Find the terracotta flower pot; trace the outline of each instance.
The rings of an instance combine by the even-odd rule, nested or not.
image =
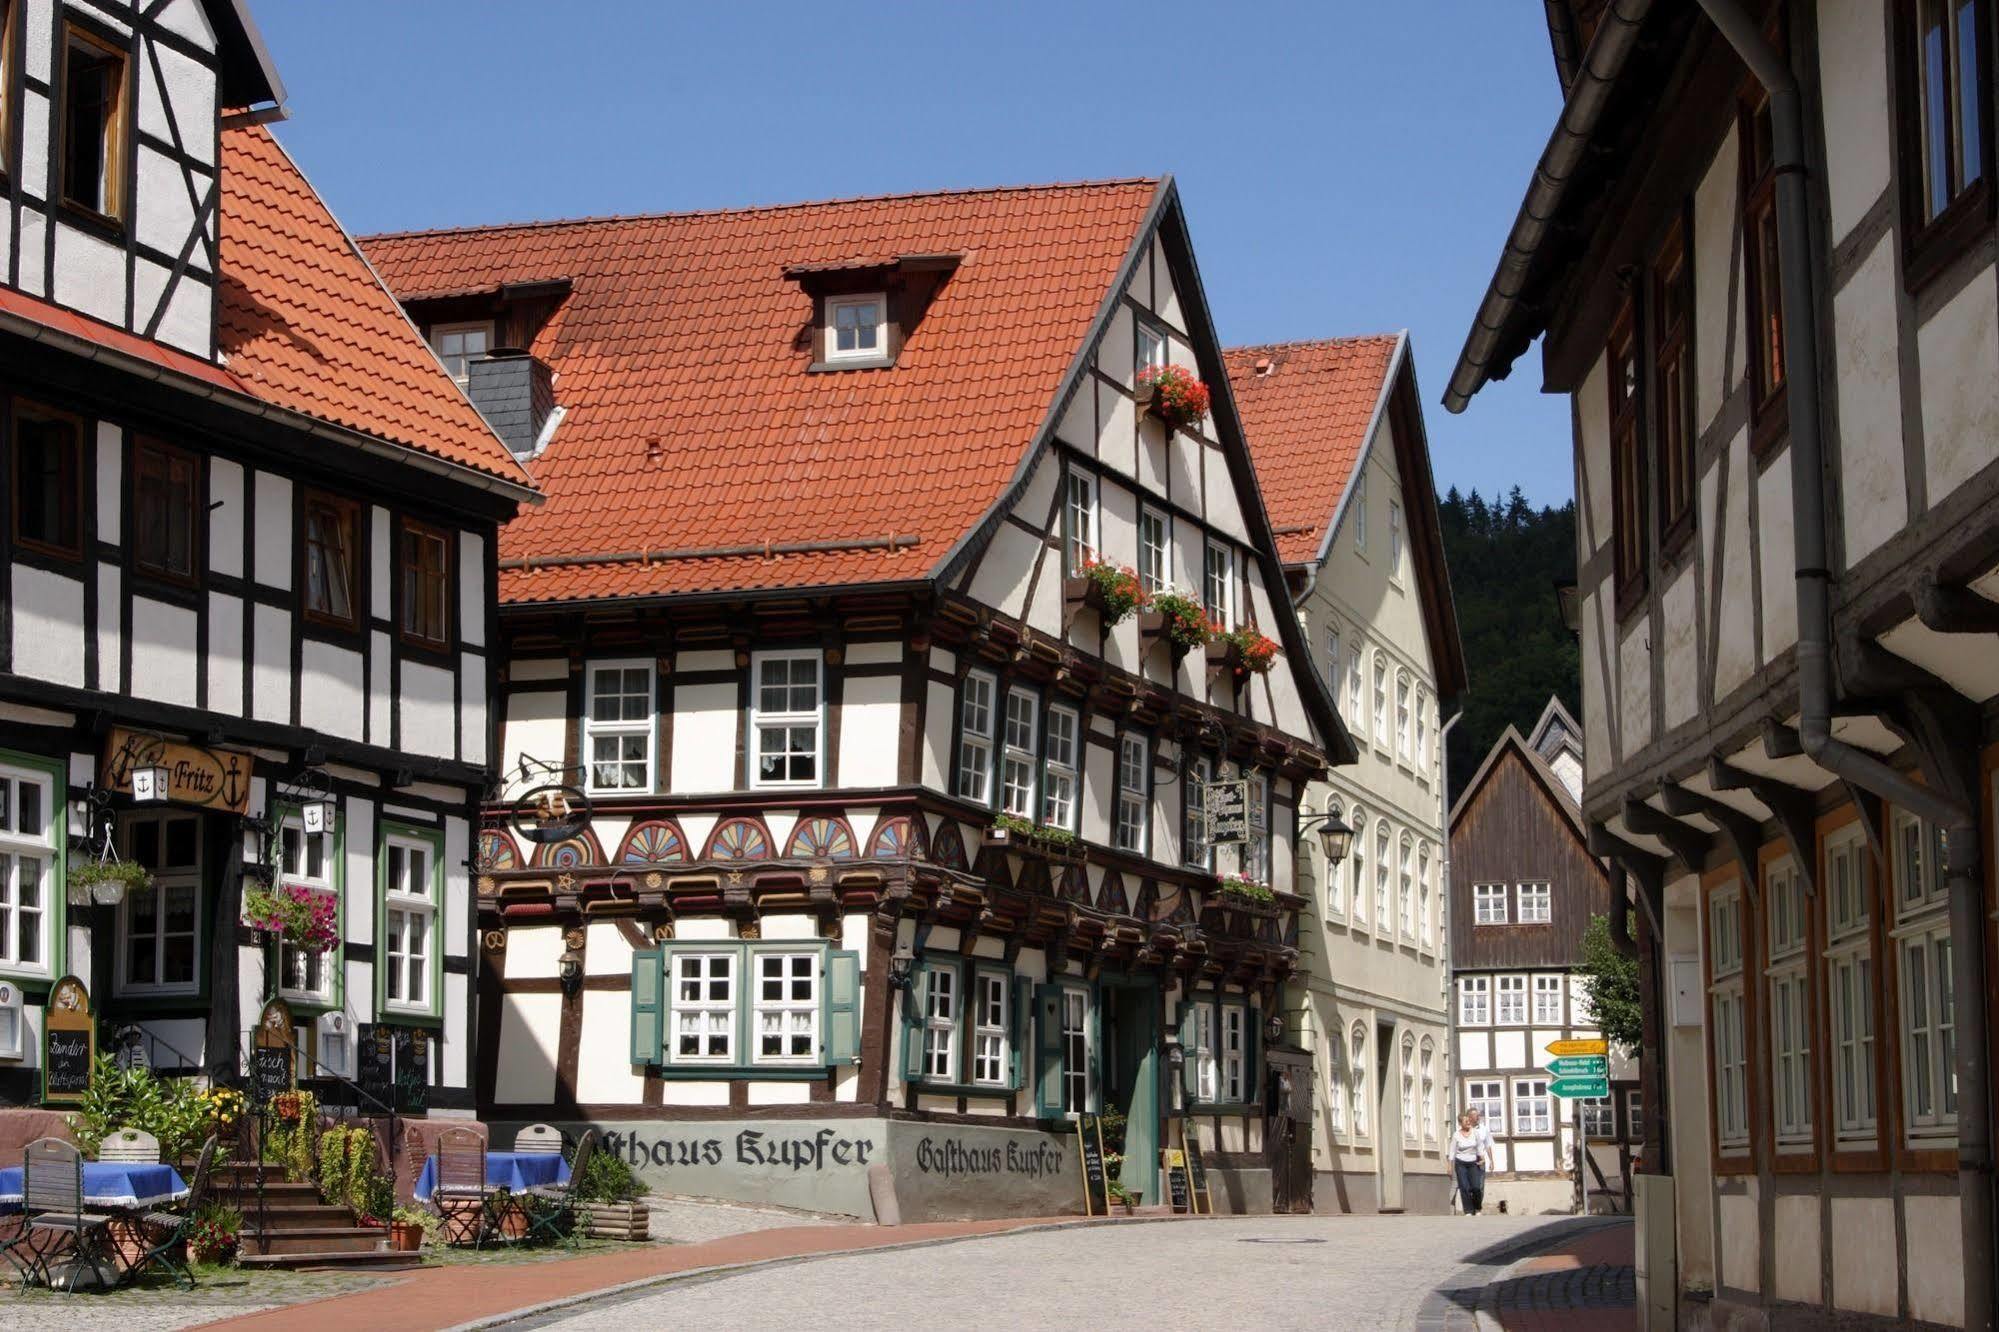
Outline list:
[[[414,1223],[392,1222],[389,1227],[389,1236],[388,1243],[391,1250],[406,1252],[415,1252],[421,1248],[424,1235],[423,1226]]]

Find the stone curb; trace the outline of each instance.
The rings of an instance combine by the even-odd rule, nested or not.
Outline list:
[[[1498,1291],[1520,1265],[1580,1235],[1632,1222],[1629,1216],[1575,1217],[1575,1223],[1559,1235],[1542,1240],[1529,1240],[1517,1250],[1501,1253],[1506,1264],[1485,1283],[1474,1316],[1479,1332],[1504,1332],[1504,1326],[1499,1316]]]
[[[1177,1215],[1150,1217],[1101,1217],[1037,1223],[1003,1230],[937,1237],[759,1259],[655,1275],[531,1305],[452,1326],[440,1332],[469,1332],[504,1327],[599,1301],[679,1283],[716,1279],[757,1270],[848,1257],[912,1250],[1017,1235],[1093,1227],[1191,1222],[1200,1220],[1273,1219]]]

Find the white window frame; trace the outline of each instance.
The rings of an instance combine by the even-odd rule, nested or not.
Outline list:
[[[1895,876],[1893,944],[1896,956],[1903,1118],[1908,1143],[1939,1148],[1955,1141],[1957,1121],[1955,1046],[1954,957],[1949,926],[1944,834],[1940,827],[1899,809],[1892,820]]]
[[[1348,662],[1347,693],[1348,702],[1346,718],[1351,732],[1357,743],[1366,744],[1367,738],[1365,703],[1365,664],[1362,639],[1357,633]]]
[[[1391,744],[1389,701],[1389,681],[1388,666],[1384,656],[1378,648],[1373,655],[1374,711],[1374,734],[1376,747],[1384,754],[1389,752]]]
[[[1343,1136],[1346,1132],[1345,1111],[1348,1075],[1345,1063],[1345,1046],[1343,1040],[1336,1038],[1328,1042],[1327,1119],[1329,1131]]]
[[[1527,880],[1516,885],[1517,907],[1516,924],[1552,923],[1552,886],[1549,880]]]
[[[958,797],[986,807],[993,806],[995,794],[995,740],[999,711],[997,678],[993,675],[982,671],[971,671],[964,677],[959,690],[959,721],[958,768],[955,791]],[[975,723],[982,713],[983,728]]]
[[[1327,630],[1328,665],[1327,669],[1329,691],[1337,702],[1343,679],[1343,671],[1342,636],[1339,628],[1333,627]]]
[[[1096,1042],[1093,1030],[1093,1004],[1089,990],[1074,986],[1063,986],[1060,990],[1062,1061],[1062,1101],[1065,1118],[1088,1112],[1096,1102],[1096,1087],[1093,1067],[1095,1060]],[[1073,1058],[1080,1046],[1081,1059]]]
[[[432,961],[437,939],[439,861],[436,844],[427,839],[389,831],[384,839],[383,958],[391,969],[400,966],[406,989],[412,961],[423,981],[420,998],[406,993],[400,998],[390,998],[386,973],[383,982],[384,1008],[394,1011],[427,1014],[435,1011],[437,997],[433,992]],[[389,851],[401,851],[406,871],[413,855],[422,857],[424,890],[421,894],[409,891],[410,875],[406,872],[399,884],[393,870],[395,859]],[[411,947],[409,921],[423,920],[424,946],[420,950]],[[391,946],[390,916],[402,917],[401,948]]]
[[[1064,475],[1064,544],[1067,572],[1072,575],[1079,574],[1086,563],[1099,557],[1101,550],[1098,480],[1092,473],[1072,467]]]
[[[1374,899],[1375,927],[1377,935],[1386,938],[1392,937],[1395,926],[1391,896],[1391,849],[1394,845],[1387,820],[1376,819],[1374,882]]]
[[[1042,746],[1043,753],[1041,821],[1045,826],[1075,831],[1079,822],[1081,799],[1080,748],[1083,742],[1080,713],[1068,705],[1053,705],[1048,708]]]
[[[0,788],[4,788],[4,799],[0,799],[0,970],[9,975],[44,977],[52,976],[51,948],[57,895],[65,892],[58,869],[62,848],[57,844],[66,810],[56,801],[55,779],[44,770],[0,763]],[[37,899],[33,929],[37,962],[23,962],[21,886],[26,878],[22,866],[32,866]],[[25,787],[38,791],[40,831],[34,835],[19,832],[19,791]]]
[[[1533,977],[1532,988],[1532,1020],[1536,1027],[1558,1027],[1564,1025],[1564,1012],[1565,978],[1560,975],[1539,974]]]
[[[1467,975],[1458,977],[1458,1021],[1460,1026],[1489,1026],[1491,1022],[1491,986],[1489,977],[1481,975]]]
[[[998,1087],[1010,1086],[1011,1043],[1008,1022],[1012,1000],[1012,975],[1003,971],[973,968],[972,1085]]]
[[[1368,1050],[1367,1031],[1363,1022],[1356,1021],[1352,1024],[1348,1037],[1348,1061],[1353,1123],[1352,1134],[1357,1139],[1368,1138],[1367,1065]]]
[[[1401,1075],[1401,1102],[1404,1143],[1415,1146],[1419,1139],[1418,1119],[1416,1097],[1416,1051],[1413,1033],[1404,1032],[1400,1049]]]
[[[1418,846],[1418,880],[1419,904],[1418,915],[1421,947],[1427,951],[1433,947],[1435,934],[1433,876],[1433,860],[1429,844],[1425,842]]]
[[[1528,1026],[1528,978],[1524,975],[1512,974],[1497,976],[1494,999],[1494,1025],[1499,1026]]]
[[[1477,1109],[1482,1113],[1482,1122],[1494,1136],[1501,1137],[1507,1134],[1507,1119],[1505,1093],[1505,1082],[1504,1078],[1482,1077],[1466,1079],[1462,1107],[1466,1111]]]
[[[583,716],[583,737],[586,789],[591,792],[615,793],[655,791],[657,783],[656,765],[657,670],[655,661],[640,658],[590,660],[586,665]],[[645,715],[642,719],[595,720],[596,703],[600,695],[599,672],[617,672],[619,687],[615,696],[622,700],[635,696],[624,688],[626,672],[642,671],[645,681]],[[600,783],[595,744],[599,738],[619,740],[620,756],[614,761],[621,769],[634,761],[623,756],[623,741],[636,737],[644,739],[643,785]]]
[[[1879,970],[1872,953],[1871,917],[1873,856],[1858,823],[1827,834],[1824,851],[1827,942],[1825,949],[1829,1025],[1828,1054],[1832,1067],[1831,1108],[1834,1134],[1840,1141],[1874,1144],[1879,1138],[1874,1006]]]
[[[1555,1132],[1552,1111],[1552,1098],[1549,1091],[1550,1080],[1545,1077],[1515,1077],[1513,1081],[1513,1123],[1512,1132],[1514,1136],[1551,1136]]]
[[[1711,893],[1707,904],[1708,918],[1707,946],[1709,954],[1710,1037],[1714,1060],[1715,1137],[1723,1150],[1748,1148],[1749,1138],[1747,1091],[1746,1011],[1743,978],[1742,895],[1738,884]]]
[[[823,653],[814,649],[768,651],[751,654],[749,746],[746,763],[752,789],[818,789],[825,781],[826,699]],[[766,711],[763,707],[764,667],[779,662],[796,663],[804,660],[812,665],[812,689],[816,706],[806,711],[782,710]],[[766,731],[788,734],[802,728],[809,728],[813,739],[812,757],[813,775],[809,778],[765,778],[762,773],[763,738]],[[788,681],[781,687],[788,691],[799,686]]]
[[[1214,1104],[1219,1100],[1220,1078],[1218,1032],[1218,1021],[1215,1004],[1207,1000],[1196,1000],[1191,1005],[1190,1042],[1192,1049],[1186,1053],[1195,1061],[1195,1077],[1194,1100],[1200,1104]]]
[[[1417,937],[1414,861],[1415,842],[1412,836],[1405,832],[1398,843],[1398,920],[1402,939],[1413,943]]]
[[[1150,787],[1151,756],[1148,738],[1141,733],[1125,732],[1119,736],[1118,746],[1116,803],[1112,843],[1117,849],[1139,855],[1148,854],[1151,804]]]
[[[1342,870],[1351,884],[1352,900],[1351,919],[1356,926],[1366,927],[1369,921],[1367,902],[1369,888],[1366,871],[1366,836],[1367,820],[1363,809],[1357,803],[1350,812],[1350,824],[1354,833],[1347,860]]]
[[[1215,849],[1207,840],[1207,824],[1202,787],[1214,780],[1214,763],[1209,755],[1197,755],[1187,766],[1183,795],[1184,807],[1182,860],[1186,864],[1212,870],[1215,857]]]
[[[1272,862],[1269,827],[1269,813],[1270,791],[1268,774],[1261,769],[1252,768],[1239,772],[1246,789],[1246,841],[1238,848],[1240,872],[1251,881],[1268,885],[1272,882]]]
[[[1224,631],[1237,626],[1236,562],[1234,547],[1210,537],[1205,544],[1203,572],[1203,606],[1210,616],[1222,625]]]
[[[1503,925],[1508,923],[1508,885],[1504,883],[1473,883],[1474,925]]]
[[[1139,572],[1142,587],[1148,592],[1161,592],[1171,586],[1172,520],[1170,515],[1149,505],[1141,506],[1139,526]]]
[[[921,1067],[923,1081],[931,1083],[955,1084],[958,1080],[958,1048],[957,1035],[961,1017],[960,970],[955,964],[926,966],[923,970],[922,1007],[923,1018]]]
[[[1398,669],[1395,679],[1395,739],[1398,762],[1414,770],[1414,688],[1412,679],[1406,670]]]
[[[1576,1103],[1580,1110],[1581,1129],[1584,1142],[1593,1141],[1616,1140],[1616,1121],[1615,1106],[1611,1096],[1596,1098],[1581,1098]]]
[[[740,951],[732,948],[703,951],[695,949],[675,950],[669,956],[667,1004],[670,1023],[664,1061],[669,1065],[731,1067],[737,1063],[738,1017],[743,980],[739,968]],[[693,1035],[704,1047],[718,1034],[713,1028],[713,1018],[719,1014],[727,1018],[719,1033],[724,1041],[722,1053],[685,1053],[679,1049],[688,1018],[701,1019]],[[702,963],[696,978],[704,993],[692,1000],[682,999],[679,989],[686,979],[681,972],[682,963],[692,960]],[[716,1000],[709,991],[717,980],[727,980],[727,999]]]
[[[1002,738],[998,808],[1004,813],[1032,821],[1037,817],[1039,753],[1040,700],[1033,691],[1020,686],[1012,686],[1006,690],[1004,707],[1000,720]],[[1024,744],[1020,736],[1024,728]]]
[[[1435,1145],[1439,1135],[1436,1095],[1436,1049],[1434,1040],[1426,1035],[1420,1046],[1421,1096],[1424,1141],[1426,1145]]]
[[[1135,340],[1134,345],[1134,375],[1149,367],[1164,367],[1167,362],[1168,345],[1165,335],[1142,319],[1134,319]]]
[[[304,829],[301,816],[289,813],[280,820],[278,831],[279,845],[279,883],[294,883],[337,901],[335,840],[330,833],[308,834]],[[324,951],[297,948],[280,940],[277,961],[278,996],[291,1003],[330,1004],[334,993],[334,980],[339,964],[338,948]],[[301,965],[319,971],[318,985],[292,984],[294,967]],[[316,875],[309,870],[308,849],[316,843],[320,851],[320,870]],[[296,846],[297,860],[292,856]]]
[[[1353,526],[1355,550],[1364,556],[1367,548],[1367,462],[1364,457],[1355,477],[1353,500]]]
[[[825,299],[825,330],[824,361],[828,363],[847,361],[868,361],[885,360],[889,356],[886,296],[882,291],[829,297]],[[839,316],[842,311],[872,307],[874,314],[874,347],[861,347],[857,333],[855,347],[842,350],[839,346]]]
[[[824,951],[768,948],[747,951],[750,986],[750,1063],[757,1066],[808,1067],[821,1063],[822,974],[825,966]],[[777,1018],[779,1042],[790,1045],[801,1033],[797,1022],[802,1016],[807,1048],[803,1054],[783,1051],[775,1055],[764,1053],[765,1018]],[[776,1000],[765,997],[765,963],[774,959],[781,963],[777,980],[783,991]],[[803,979],[809,992],[804,1000],[797,997],[794,986]],[[801,973],[794,968],[802,960],[806,969]]]
[[[1394,583],[1400,584],[1403,579],[1404,536],[1402,522],[1402,510],[1398,501],[1391,500],[1389,506],[1389,551],[1390,561],[1389,576]]]
[[[155,869],[152,886],[142,892],[128,891],[117,907],[116,945],[117,992],[122,995],[190,995],[198,993],[209,955],[204,936],[205,916],[202,888],[204,830],[200,816],[183,811],[149,812],[128,815],[127,837],[142,820],[159,824],[161,857],[165,856],[167,823],[181,819],[192,819],[195,829],[195,857],[192,865]],[[156,977],[164,970],[166,895],[170,889],[191,889],[193,904],[191,976],[186,981],[135,983],[129,973],[132,910],[138,897],[149,894],[154,898],[156,928],[152,934]]]
[[[1427,690],[1418,689],[1416,696],[1414,718],[1416,734],[1414,749],[1414,762],[1418,777],[1427,780],[1431,772],[1430,731],[1429,715],[1431,704]]]
[[[1765,867],[1762,899],[1767,951],[1764,975],[1769,1016],[1771,1112],[1779,1147],[1810,1146],[1813,1136],[1812,1083],[1810,1037],[1810,996],[1807,969],[1807,912],[1802,878],[1792,857],[1782,856]]]
[[[1219,1095],[1224,1104],[1243,1104],[1247,1098],[1249,1083],[1248,1052],[1248,1007],[1240,1003],[1225,1003],[1220,1006]]]
[[[490,355],[494,348],[496,332],[493,320],[435,324],[430,327],[428,342],[444,371],[463,389],[468,386],[470,363],[474,356]],[[462,349],[456,353],[447,353],[442,345],[446,336],[461,336],[475,332],[484,334],[486,341],[484,349],[477,352],[468,352]],[[457,371],[452,370],[451,359],[455,354],[461,366]]]

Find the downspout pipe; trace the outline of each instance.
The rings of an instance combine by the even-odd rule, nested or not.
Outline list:
[[[1965,1328],[1992,1328],[1994,1231],[1980,837],[1975,812],[1964,802],[1914,781],[1873,755],[1832,736],[1831,607],[1819,369],[1821,363],[1808,207],[1803,95],[1795,74],[1739,0],[1700,0],[1703,10],[1769,94],[1785,350],[1785,372],[1794,509],[1794,550],[1798,631],[1795,656],[1799,690],[1799,739],[1806,756],[1828,771],[1948,829],[1946,863],[1954,979],[1953,1016],[1957,1024],[1958,1144]]]

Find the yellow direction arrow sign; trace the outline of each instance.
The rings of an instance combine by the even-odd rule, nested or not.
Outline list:
[[[1607,1040],[1600,1038],[1595,1039],[1564,1039],[1550,1042],[1544,1048],[1549,1055],[1558,1056],[1607,1055],[1608,1047]]]

